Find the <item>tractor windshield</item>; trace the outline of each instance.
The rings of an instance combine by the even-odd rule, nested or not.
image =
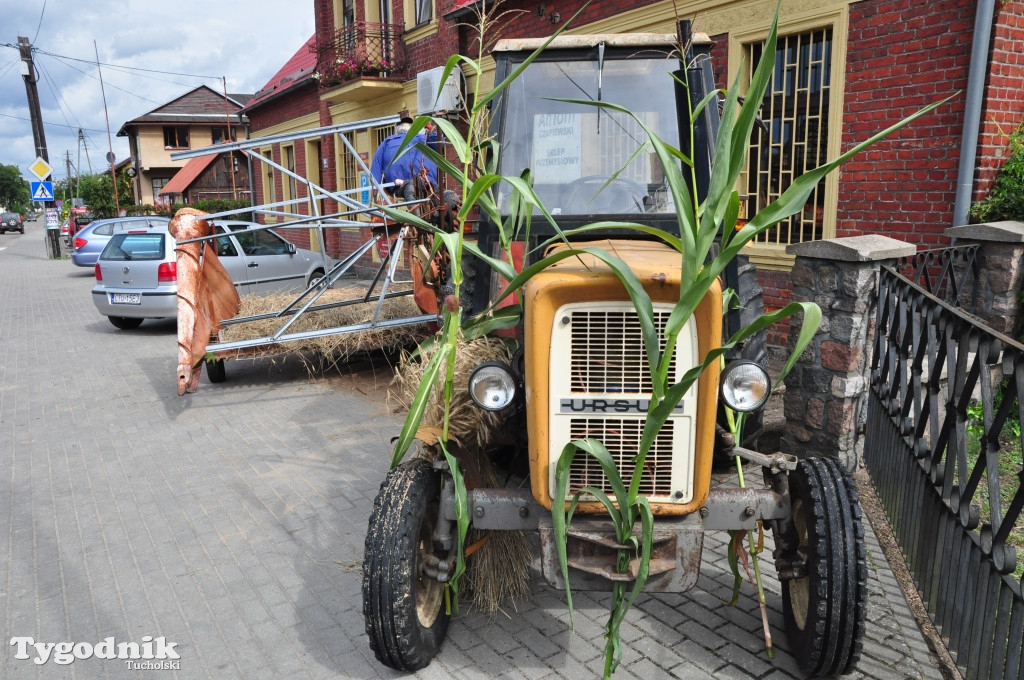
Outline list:
[[[598,61],[534,61],[506,91],[500,167],[500,175],[519,175],[528,167],[532,174],[534,188],[547,209],[554,215],[601,215],[675,212],[662,169],[639,119],[669,145],[679,147],[672,70],[678,68],[678,61],[651,53],[651,58],[605,59],[601,65]],[[633,115],[591,105],[555,101],[554,98],[609,102],[630,110]],[[502,212],[507,213],[513,187],[502,182],[499,197]]]

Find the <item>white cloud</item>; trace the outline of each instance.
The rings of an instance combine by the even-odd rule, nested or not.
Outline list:
[[[128,141],[115,135],[123,123],[147,112],[202,84],[222,92],[221,76],[226,78],[228,93],[255,93],[314,33],[313,3],[283,3],[272,0],[229,1],[216,3],[194,0],[159,3],[143,0],[0,0],[4,31],[0,35],[0,49],[0,164],[18,165],[27,177],[27,166],[36,158],[24,81],[20,74],[17,36],[27,36],[36,50],[34,58],[40,73],[38,88],[50,162],[58,179],[65,177],[65,153],[77,167],[80,148],[76,129],[82,127],[93,171],[103,170],[108,146],[102,91],[95,61],[98,50],[114,152],[119,162],[128,156]],[[192,75],[173,75],[124,70],[120,66]],[[85,151],[81,150],[81,170],[88,171]]]

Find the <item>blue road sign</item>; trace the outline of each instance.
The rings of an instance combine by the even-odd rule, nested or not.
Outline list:
[[[361,202],[364,204],[370,204],[370,192],[368,189],[370,186],[370,180],[369,175],[365,172],[359,172],[360,186],[365,189],[361,193]]]
[[[41,181],[39,182],[30,182],[31,188],[32,200],[37,201],[54,201],[53,188],[53,181]]]

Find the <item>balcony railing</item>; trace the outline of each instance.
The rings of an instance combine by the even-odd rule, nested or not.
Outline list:
[[[401,40],[402,25],[362,22],[354,22],[337,31],[329,42],[317,42],[317,70],[315,76],[323,87],[331,87],[364,77],[403,79],[407,66],[404,44]]]

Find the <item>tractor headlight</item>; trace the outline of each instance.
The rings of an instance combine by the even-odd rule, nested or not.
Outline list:
[[[516,382],[509,367],[501,361],[488,361],[477,367],[469,377],[469,393],[473,401],[482,408],[493,411],[501,410],[510,405],[516,394]]]
[[[766,370],[760,365],[752,361],[739,361],[731,364],[725,369],[721,377],[721,398],[729,408],[741,412],[747,412],[754,411],[763,407],[771,391],[771,382]]]

